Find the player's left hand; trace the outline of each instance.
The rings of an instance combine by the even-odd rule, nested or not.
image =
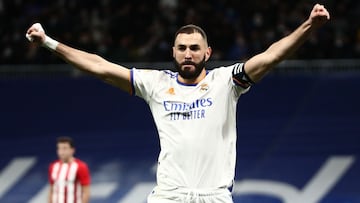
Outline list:
[[[318,4],[315,4],[310,14],[309,20],[310,20],[312,26],[317,27],[321,26],[329,20],[330,20],[330,15],[326,8],[322,5]]]

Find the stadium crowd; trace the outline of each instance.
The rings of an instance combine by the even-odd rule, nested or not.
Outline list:
[[[39,64],[64,63],[54,56],[50,58],[48,52],[27,42],[24,34],[28,27],[35,22],[41,22],[47,33],[55,39],[75,47],[98,54],[109,60],[116,62],[141,62],[172,61],[171,51],[175,31],[181,26],[190,23],[198,25],[204,28],[208,35],[210,45],[213,49],[212,60],[243,60],[266,49],[269,45],[287,34],[308,18],[309,11],[317,1],[304,0],[292,1],[268,0],[250,0],[246,1],[232,0],[132,0],[31,0],[0,0],[0,19],[1,23],[0,58],[1,64]],[[307,59],[340,58],[360,58],[360,3],[356,0],[335,0],[323,2],[331,14],[331,21],[314,35],[292,58]]]

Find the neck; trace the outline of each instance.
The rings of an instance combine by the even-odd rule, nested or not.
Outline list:
[[[61,160],[63,163],[71,163],[74,159],[74,157],[70,157],[69,159]]]
[[[184,78],[179,75],[178,76],[179,83],[180,82],[186,84],[197,84],[206,77],[206,72],[205,68],[204,68],[199,75],[199,76],[193,79],[186,79]]]

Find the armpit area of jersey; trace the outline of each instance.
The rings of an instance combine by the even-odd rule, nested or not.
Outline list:
[[[248,88],[250,86],[254,84],[254,83],[245,72],[244,67],[244,63],[236,63],[234,67],[232,73],[232,77],[233,81],[235,84],[244,88]]]

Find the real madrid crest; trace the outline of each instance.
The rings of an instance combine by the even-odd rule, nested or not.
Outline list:
[[[208,91],[209,87],[208,84],[205,83],[200,86],[200,91],[202,92],[204,92]]]

